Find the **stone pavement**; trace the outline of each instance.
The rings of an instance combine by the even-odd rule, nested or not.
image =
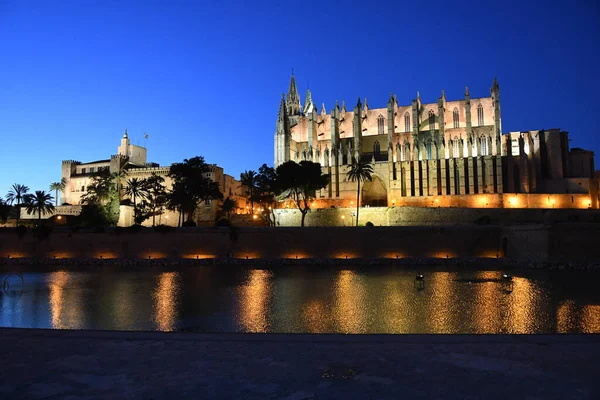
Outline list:
[[[0,329],[0,349],[2,356],[0,371],[0,399],[7,399],[269,399],[531,399],[600,399],[600,335],[473,336],[469,335],[335,335],[219,334],[29,330],[24,329]]]

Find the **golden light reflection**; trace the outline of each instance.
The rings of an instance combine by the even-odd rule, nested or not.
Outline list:
[[[327,332],[327,327],[325,315],[327,314],[327,310],[324,303],[318,300],[309,301],[303,308],[302,313],[304,325],[309,333],[322,333]]]
[[[438,333],[455,333],[454,326],[455,318],[453,318],[451,310],[455,308],[452,305],[453,300],[452,289],[455,285],[454,280],[457,273],[443,272],[427,275],[425,285],[431,289],[431,296],[428,302],[430,316],[428,320],[433,332]]]
[[[240,313],[240,322],[247,332],[267,332],[269,328],[268,318],[269,310],[269,304],[272,293],[272,289],[271,282],[272,276],[270,272],[265,270],[250,270],[248,283],[241,288],[240,299],[241,312]]]
[[[118,257],[115,253],[109,252],[100,252],[95,254],[95,258],[103,259],[107,259],[118,258]]]
[[[494,271],[482,271],[476,274],[476,279],[483,281],[472,286],[475,292],[476,301],[473,303],[475,307],[473,314],[475,328],[477,333],[496,333],[500,331],[502,303],[500,297],[503,293],[499,287],[502,283],[497,282],[498,277],[498,272]]]
[[[409,296],[409,293],[406,287],[400,279],[392,279],[384,281],[384,302],[382,302],[382,317],[385,328],[385,332],[394,333],[410,333],[409,330],[410,322],[408,319],[407,305]]]
[[[192,259],[207,259],[216,258],[216,256],[212,254],[205,254],[198,252],[200,253],[196,253],[188,254],[184,255],[183,258]]]
[[[70,273],[66,271],[57,271],[50,274],[50,284],[49,282],[50,293],[49,298],[52,328],[57,329],[72,329],[81,328],[83,321],[82,314],[80,306],[82,299],[68,299],[68,291],[65,291],[70,282]]]
[[[588,333],[600,333],[600,305],[585,305],[582,310],[581,317],[581,332]]]
[[[341,270],[338,275],[335,284],[335,294],[334,317],[338,326],[339,331],[345,333],[365,333],[367,329],[366,325],[366,318],[365,301],[366,291],[360,275],[350,270]]]
[[[575,303],[570,300],[566,300],[558,305],[556,313],[556,329],[557,333],[567,333],[572,332],[573,327],[578,324],[575,324],[576,314],[576,310]]]
[[[180,286],[178,273],[174,272],[164,272],[159,275],[156,288],[153,294],[154,305],[153,310],[153,319],[157,325],[157,329],[161,331],[172,331],[176,328],[178,296]]]
[[[521,277],[513,277],[513,289],[510,295],[509,306],[510,315],[508,319],[511,333],[535,333],[534,328],[534,322],[537,318],[531,313],[534,313],[534,295],[535,289],[529,280]]]

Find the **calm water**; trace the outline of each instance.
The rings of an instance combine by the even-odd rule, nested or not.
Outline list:
[[[551,273],[547,271],[513,271],[512,285],[501,280],[502,271],[447,270],[425,269],[425,288],[420,290],[415,287],[415,270],[384,268],[333,269],[298,267],[263,269],[201,267],[187,268],[175,271],[145,270],[126,272],[111,268],[89,272],[58,271],[47,273],[24,273],[24,287],[16,276],[9,277],[9,291],[0,293],[0,326],[69,329],[87,329],[228,332],[379,333],[503,333],[600,332],[600,273]],[[2,273],[2,281],[9,274]]]

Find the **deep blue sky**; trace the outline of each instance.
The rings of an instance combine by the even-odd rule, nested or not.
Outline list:
[[[237,177],[244,169],[257,169],[263,162],[273,164],[273,136],[281,93],[287,90],[292,67],[303,99],[308,84],[319,107],[324,101],[329,111],[337,98],[353,105],[358,96],[369,98],[370,107],[384,107],[392,90],[401,104],[408,104],[418,89],[425,102],[436,101],[443,87],[449,100],[462,97],[467,84],[473,97],[487,96],[495,75],[501,86],[503,132],[558,127],[571,132],[571,146],[588,148],[600,154],[598,119],[600,88],[600,9],[595,1],[515,2],[491,1],[462,2],[462,7],[448,1],[405,2],[349,1],[186,1],[40,1],[0,0],[0,195],[4,196],[12,183],[23,183],[33,190],[47,189],[50,182],[60,179],[61,160],[74,158],[83,162],[106,158],[115,153],[125,127],[134,143],[147,144],[149,160],[167,165],[199,154],[225,168],[225,172]]]

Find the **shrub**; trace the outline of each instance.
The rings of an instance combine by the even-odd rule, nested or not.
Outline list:
[[[219,227],[226,227],[231,226],[231,223],[229,219],[225,218],[221,218],[216,222],[216,226]]]
[[[173,230],[174,229],[170,226],[160,224],[162,225],[158,225],[153,228],[155,232],[165,234]]]
[[[369,221],[367,222],[366,222],[365,226],[368,227],[372,227],[375,225],[371,222]]]
[[[14,229],[17,235],[21,238],[24,236],[27,230],[27,229],[24,225],[20,225]]]
[[[39,240],[47,239],[52,231],[52,227],[43,225],[41,225],[33,229],[34,236],[35,235],[38,239]]]
[[[476,219],[474,222],[477,225],[489,225],[491,221],[490,217],[486,215],[485,215]]]
[[[197,226],[195,222],[191,220],[187,220],[189,221],[186,221],[182,223],[182,227],[195,227]]]
[[[141,225],[137,224],[134,224],[127,228],[128,233],[132,233],[133,234],[137,233],[141,230],[145,228]]]

